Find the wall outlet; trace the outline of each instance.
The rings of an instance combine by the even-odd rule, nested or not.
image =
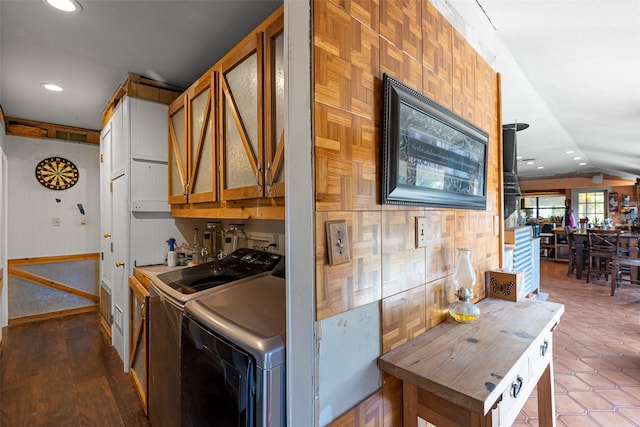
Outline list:
[[[52,218],[52,226],[57,227],[61,226],[61,219],[58,217],[54,217],[56,218]]]
[[[416,217],[416,221],[415,226],[416,224],[415,240],[416,248],[427,247],[426,224],[426,217]]]
[[[335,221],[330,221],[326,222],[326,228],[329,265],[336,265],[351,262],[349,239],[346,222],[345,220],[337,220]]]

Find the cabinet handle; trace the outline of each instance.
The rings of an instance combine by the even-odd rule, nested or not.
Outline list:
[[[140,317],[143,319],[145,319],[144,311],[145,307],[145,303],[143,301],[140,306]]]
[[[125,262],[123,261],[117,261],[115,264],[116,267],[121,267],[125,265]]]
[[[517,398],[520,393],[522,389],[523,383],[523,379],[522,377],[518,375],[516,381],[513,382],[511,386],[511,393],[512,397]]]
[[[273,175],[271,169],[271,163],[269,163],[267,164],[266,175],[267,187],[268,191],[270,191],[274,180]]]
[[[109,233],[104,233],[104,238],[110,238],[111,236],[111,234]]]
[[[262,181],[263,181],[261,172],[262,172],[261,164],[260,166],[259,164],[255,175],[256,176],[257,184],[260,193],[264,192],[263,191],[263,186]]]
[[[549,342],[546,340],[541,344],[540,348],[540,352],[541,356],[545,356],[547,352],[549,346]]]

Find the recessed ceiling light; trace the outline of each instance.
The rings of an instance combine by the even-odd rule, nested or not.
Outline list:
[[[544,166],[537,166],[537,169],[544,169]]]
[[[582,162],[577,165],[583,166],[588,164],[586,162]]]
[[[65,12],[74,13],[79,13],[82,9],[79,3],[75,0],[44,0],[47,4],[57,9]]]
[[[573,157],[573,160],[580,160],[583,158],[579,156],[576,157]]]
[[[517,161],[518,160],[521,160],[522,158],[522,156],[516,156]]]
[[[572,154],[576,151],[574,150],[569,150],[565,151],[565,154]]]
[[[526,162],[527,165],[531,165],[535,164],[535,161],[531,160],[527,161]]]
[[[62,87],[52,83],[41,83],[41,86],[50,91],[56,92],[60,92],[63,91]]]

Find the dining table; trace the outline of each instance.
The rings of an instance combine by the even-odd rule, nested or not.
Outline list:
[[[585,231],[579,230],[581,231],[574,231],[573,233],[576,250],[575,258],[576,266],[576,279],[582,279],[582,271],[585,266],[584,263],[585,255],[588,254],[588,235],[586,229]],[[630,257],[638,257],[639,252],[638,243],[639,234],[626,231],[620,232],[620,245],[623,251],[628,251]],[[632,279],[638,279],[637,268],[632,268],[631,271]]]

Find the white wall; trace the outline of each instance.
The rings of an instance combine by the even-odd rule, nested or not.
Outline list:
[[[54,140],[45,140],[11,136],[6,136],[5,149],[8,160],[8,259],[91,253],[100,252],[99,229],[99,145],[73,143]],[[78,167],[79,179],[76,185],[66,190],[56,191],[45,188],[35,179],[35,166],[42,160],[51,156],[60,156],[71,161]],[[60,226],[52,226],[52,218],[60,218]],[[86,213],[82,216],[77,206],[78,202],[82,204]],[[87,225],[80,225],[83,218]]]

